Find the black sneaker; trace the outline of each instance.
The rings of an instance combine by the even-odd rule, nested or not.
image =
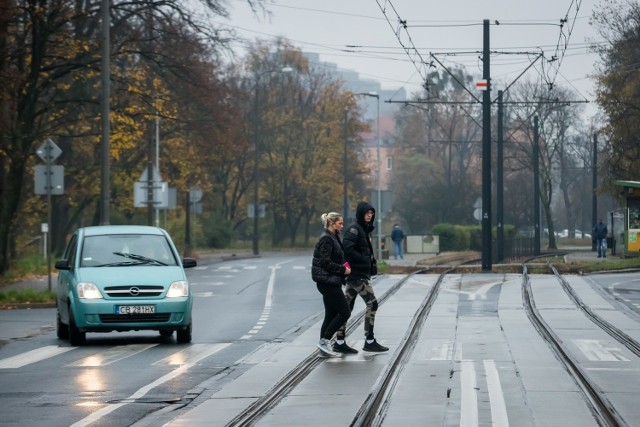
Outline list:
[[[339,344],[335,343],[333,346],[333,351],[336,352],[347,354],[354,354],[358,353],[358,351],[352,347],[348,346],[346,342],[342,343],[344,344]]]
[[[363,351],[372,352],[385,352],[389,350],[389,348],[381,345],[374,339],[372,343],[367,343],[366,340],[363,349]]]

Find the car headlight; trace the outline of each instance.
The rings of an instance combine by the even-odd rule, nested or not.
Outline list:
[[[189,285],[187,281],[176,281],[171,284],[167,292],[167,298],[181,297],[185,297],[189,295]]]
[[[78,297],[81,299],[102,299],[103,297],[100,291],[97,286],[93,283],[85,282],[80,282],[77,286]]]

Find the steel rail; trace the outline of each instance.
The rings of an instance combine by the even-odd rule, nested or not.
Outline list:
[[[600,426],[612,427],[627,426],[627,424],[604,394],[597,387],[583,371],[579,366],[579,364],[565,347],[559,337],[555,334],[551,328],[544,320],[536,307],[527,270],[526,263],[522,263],[523,274],[522,291],[523,306],[530,320],[540,335],[549,345],[555,356],[570,375],[583,395],[596,421]]]
[[[242,411],[226,424],[227,427],[241,427],[249,426],[254,424],[281,401],[297,385],[322,362],[325,358],[321,356],[320,351],[316,351],[312,353],[284,376],[270,389],[262,396]],[[386,292],[378,298],[380,306],[389,298],[411,277],[427,270],[419,270],[408,275],[397,282]],[[357,316],[352,316],[348,323],[346,331],[348,336],[356,328],[365,315],[365,310],[361,310]]]
[[[612,337],[625,346],[633,353],[640,358],[640,343],[624,332],[620,329],[604,319],[593,311],[590,307],[583,302],[571,286],[557,270],[552,264],[550,267],[561,284],[564,290],[572,301],[578,306],[589,319]]]

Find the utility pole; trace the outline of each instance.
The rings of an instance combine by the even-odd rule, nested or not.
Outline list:
[[[593,133],[593,150],[592,157],[593,155],[592,166],[592,226],[598,223],[597,198],[597,148],[598,144],[597,137],[597,133]],[[596,251],[596,240],[592,234],[592,251]]]
[[[504,112],[503,107],[503,92],[501,89],[498,93],[497,141],[497,174],[496,178],[497,196],[497,260],[501,262],[504,258],[504,206],[503,197],[504,199],[503,176],[504,172],[503,163],[504,136],[503,127]]]
[[[540,245],[540,240],[541,236],[540,229],[540,185],[539,162],[539,120],[538,116],[534,116],[534,121],[533,150],[532,154],[533,158],[534,180],[534,255],[540,255],[541,250]]]
[[[101,137],[102,154],[101,171],[101,188],[100,221],[101,226],[110,224],[110,122],[109,118],[110,110],[110,8],[109,10],[110,0],[101,0],[102,57],[101,62],[102,67],[101,74],[102,97],[101,100],[101,126],[102,130]]]
[[[490,46],[489,19],[483,20],[483,79],[487,82],[487,87],[483,94],[482,103],[483,107],[482,158],[482,271],[491,271],[492,267],[492,232],[491,209],[491,103],[490,56]]]

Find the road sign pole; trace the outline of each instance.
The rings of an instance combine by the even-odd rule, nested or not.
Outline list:
[[[51,206],[52,184],[52,162],[59,157],[62,152],[52,139],[48,139],[38,148],[37,152],[38,156],[45,162],[45,182],[48,208],[47,211],[48,224],[45,239],[46,237],[46,252],[48,276],[48,290],[52,291],[51,268],[51,236],[49,231],[52,227],[51,226],[52,210]]]
[[[52,173],[51,168],[52,157],[50,154],[52,150],[52,146],[48,143],[45,149],[46,149],[47,156],[46,165],[46,183],[47,191],[46,189],[47,197],[47,222],[48,224],[46,240],[47,244],[46,251],[46,257],[48,276],[48,290],[52,291],[51,265],[51,238],[49,231],[51,228],[52,211],[51,204],[52,181],[51,177]]]

